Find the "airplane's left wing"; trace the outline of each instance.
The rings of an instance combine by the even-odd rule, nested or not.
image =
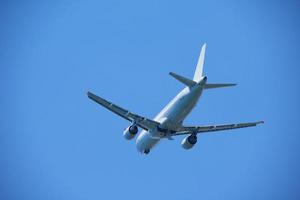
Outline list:
[[[143,129],[147,130],[151,129],[153,130],[157,128],[160,124],[160,123],[133,113],[129,112],[129,111],[114,104],[94,94],[90,92],[87,93],[87,94],[89,98],[101,105],[107,109],[118,115],[131,122],[134,123]]]
[[[173,133],[172,132],[172,136],[181,135],[191,134],[194,133],[194,134],[208,132],[220,131],[234,129],[250,127],[255,126],[259,124],[264,123],[263,121],[259,121],[257,122],[242,123],[234,124],[217,125],[201,126],[183,126]]]

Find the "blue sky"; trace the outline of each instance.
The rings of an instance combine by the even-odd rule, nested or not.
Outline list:
[[[300,178],[299,113],[300,31],[299,2],[295,1],[225,1],[130,1],[55,1],[41,2],[35,1],[7,3],[0,4],[0,58],[1,108],[0,199],[28,200],[67,199],[77,200],[86,199],[213,199],[300,199]],[[233,82],[239,85],[233,88],[205,91],[198,105],[184,123],[191,125],[196,124],[226,123],[265,120],[265,124],[255,128],[200,135],[197,146],[189,152],[180,148],[181,136],[174,141],[163,141],[146,157],[136,152],[135,142],[123,140],[122,131],[129,123],[102,108],[86,98],[86,92],[90,90],[134,112],[152,118],[184,87],[167,74],[172,71],[188,77],[192,77],[201,46],[205,41],[208,45],[204,70],[209,82]]]

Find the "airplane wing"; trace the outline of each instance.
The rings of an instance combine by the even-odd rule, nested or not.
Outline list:
[[[147,130],[152,129],[156,129],[160,124],[161,123],[146,118],[130,112],[129,111],[114,104],[94,94],[90,92],[87,93],[87,94],[90,99],[101,105],[107,109],[118,115],[142,128],[143,129]]]
[[[172,133],[172,136],[181,135],[183,135],[195,133],[197,134],[198,133],[210,132],[227,130],[234,129],[250,127],[255,126],[259,124],[264,123],[264,121],[259,121],[257,122],[242,123],[234,124],[215,125],[203,126],[183,126],[179,128],[176,132]]]

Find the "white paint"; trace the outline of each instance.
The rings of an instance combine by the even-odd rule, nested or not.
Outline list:
[[[202,77],[200,81],[194,86],[190,88],[186,86],[158,115],[153,119],[156,121],[161,122],[160,128],[169,129],[175,129],[180,126],[181,126],[183,121],[192,110],[194,108],[200,97],[207,79],[206,77]],[[165,138],[165,135],[157,130],[146,131],[144,129],[139,135],[136,141],[136,145],[139,152],[143,153],[147,150],[151,149],[163,138]]]

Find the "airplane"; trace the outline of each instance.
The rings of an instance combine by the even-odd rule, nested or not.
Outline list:
[[[201,95],[204,90],[225,87],[234,86],[237,84],[217,84],[207,83],[207,76],[203,75],[203,69],[206,46],[206,42],[202,47],[194,75],[192,80],[172,72],[168,73],[173,77],[186,86],[173,100],[172,99],[154,119],[150,119],[131,112],[90,92],[87,93],[89,98],[112,112],[132,123],[124,130],[123,135],[128,141],[132,139],[138,134],[139,128],[143,129],[136,139],[136,144],[137,150],[143,154],[149,154],[150,150],[155,147],[157,143],[163,139],[173,140],[173,136],[186,135],[186,137],[182,140],[181,145],[184,149],[191,149],[197,142],[197,135],[201,133],[211,132],[251,127],[264,123],[264,121],[232,124],[197,126],[184,126],[183,121],[195,106]]]

